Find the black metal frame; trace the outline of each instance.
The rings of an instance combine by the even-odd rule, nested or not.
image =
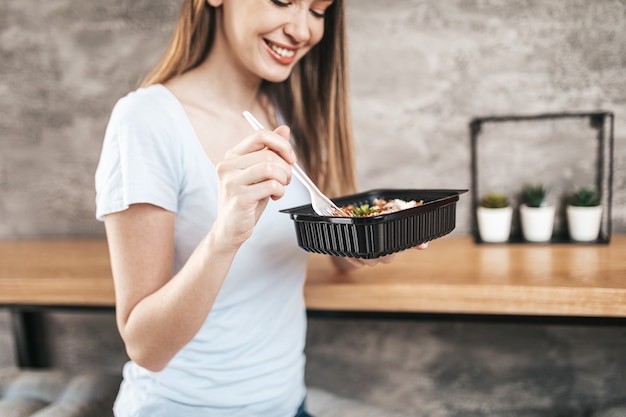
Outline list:
[[[626,325],[626,317],[547,316],[543,315],[534,316],[510,314],[489,314],[405,312],[322,310],[307,309],[307,316],[311,319],[353,319],[376,320],[469,321],[482,322],[535,323],[547,323],[577,325],[583,325],[622,326]],[[16,365],[21,368],[46,368],[51,366],[47,338],[44,313],[51,311],[70,311],[114,313],[115,307],[49,305],[45,306],[1,305],[0,308],[8,308],[11,313],[15,346]]]
[[[442,322],[449,321],[462,322],[495,323],[526,324],[550,324],[580,326],[611,326],[622,327],[626,326],[626,317],[586,316],[531,315],[523,314],[512,314],[448,313],[406,312],[368,311],[342,310],[325,310],[307,309],[307,317],[311,319],[366,320],[411,321],[437,321]]]
[[[11,312],[12,330],[15,346],[15,361],[18,367],[23,368],[46,368],[51,366],[48,345],[48,336],[46,330],[44,313],[51,311],[90,311],[113,312],[115,311],[114,307],[101,306],[97,306],[35,305],[2,305],[0,308],[6,308]]]
[[[602,194],[604,189],[608,190],[603,218],[599,237],[594,243],[609,243],[611,234],[611,215],[613,172],[614,113],[606,111],[595,111],[593,112],[575,112],[549,113],[530,115],[510,115],[481,117],[473,118],[469,124],[471,144],[471,165],[472,231],[476,243],[484,243],[480,237],[478,230],[478,224],[476,210],[479,204],[478,185],[478,168],[477,163],[478,149],[478,138],[483,124],[555,119],[578,118],[589,118],[590,126],[597,130],[598,152],[598,162],[596,178],[596,186],[600,193],[603,202],[605,198]],[[559,236],[554,236],[550,243],[578,243],[566,237]],[[519,236],[512,236],[507,243],[528,243]],[[605,129],[607,119],[609,123],[608,135]],[[608,175],[604,175],[608,167]]]

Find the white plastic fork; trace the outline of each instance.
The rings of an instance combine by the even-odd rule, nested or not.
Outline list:
[[[324,195],[298,164],[296,161],[292,165],[292,172],[305,186],[309,192],[313,209],[319,216],[334,217],[351,217],[333,203],[328,197]],[[262,125],[249,111],[244,111],[243,114],[246,119],[255,130],[259,130],[264,129]]]

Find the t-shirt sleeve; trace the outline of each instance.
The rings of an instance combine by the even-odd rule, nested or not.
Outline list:
[[[127,209],[132,203],[149,203],[173,212],[177,212],[178,196],[181,172],[180,153],[174,134],[175,128],[166,111],[155,102],[139,97],[135,93],[120,99],[113,109],[106,131],[99,162],[95,175],[96,197],[96,219],[103,220],[105,215]]]

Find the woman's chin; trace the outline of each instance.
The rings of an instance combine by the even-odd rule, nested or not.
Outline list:
[[[291,71],[290,71],[283,74],[272,73],[262,77],[264,80],[273,83],[280,83],[288,79],[288,78],[291,73]]]
[[[286,65],[274,65],[268,66],[262,69],[258,75],[263,79],[269,82],[276,83],[280,83],[288,79],[292,72],[294,67],[295,63],[288,66]]]

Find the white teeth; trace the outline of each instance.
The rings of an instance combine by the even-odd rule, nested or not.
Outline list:
[[[295,51],[279,47],[273,44],[270,44],[270,48],[276,53],[281,56],[286,58],[290,58],[294,56],[295,55]]]

